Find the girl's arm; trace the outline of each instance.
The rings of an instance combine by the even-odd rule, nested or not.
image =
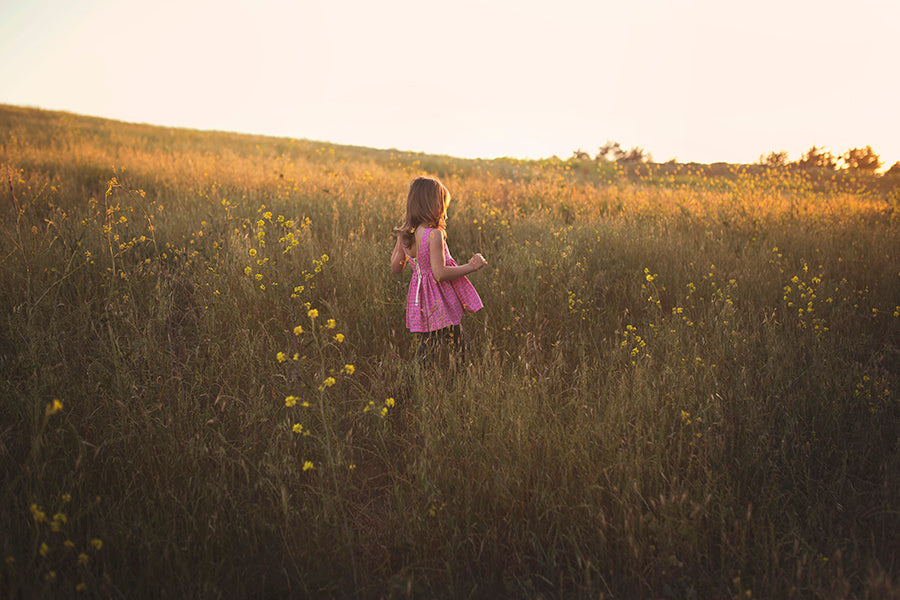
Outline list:
[[[465,264],[457,266],[450,266],[446,265],[443,248],[444,244],[444,232],[440,229],[433,229],[429,239],[429,248],[430,260],[432,271],[435,281],[449,281],[469,274],[480,269],[486,265],[486,262],[480,253],[473,255],[471,259]]]
[[[402,243],[398,235],[391,259],[391,270],[395,273],[401,273],[407,261],[407,256],[402,245]]]

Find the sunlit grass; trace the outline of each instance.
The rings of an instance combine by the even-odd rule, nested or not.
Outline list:
[[[281,139],[161,129],[2,106],[0,118],[3,207],[0,213],[0,365],[1,589],[4,596],[209,596],[812,597],[897,595],[896,538],[900,529],[900,245],[897,194],[882,181],[839,174],[827,180],[785,170],[733,166],[715,175],[697,166],[626,168],[573,161],[473,161]],[[449,247],[457,257],[483,252],[492,265],[472,277],[486,307],[463,321],[477,358],[463,374],[434,374],[409,362],[415,341],[402,325],[408,278],[392,276],[387,264],[408,181],[423,172],[439,176],[454,195],[448,222]]]

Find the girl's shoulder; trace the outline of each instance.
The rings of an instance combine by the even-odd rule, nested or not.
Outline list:
[[[446,243],[444,230],[439,228],[433,228],[428,241],[428,246],[431,253],[437,253],[438,256],[442,253]]]

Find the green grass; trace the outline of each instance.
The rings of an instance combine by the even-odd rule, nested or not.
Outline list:
[[[821,177],[735,166],[718,176],[696,166],[643,171],[569,161],[476,161],[273,138],[166,129],[6,106],[0,108],[0,230],[0,504],[0,597],[144,597],[327,597],[900,598],[900,243],[896,189],[887,180],[839,174],[826,186]],[[426,372],[411,362],[416,340],[403,327],[408,274],[393,276],[388,261],[408,182],[422,172],[439,175],[452,192],[448,243],[457,260],[482,251],[491,265],[471,277],[486,307],[463,321],[477,357],[464,373]]]

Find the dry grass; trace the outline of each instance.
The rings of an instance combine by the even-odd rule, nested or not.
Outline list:
[[[131,597],[365,596],[398,597],[898,598],[900,519],[900,246],[897,194],[885,181],[733,167],[715,175],[700,167],[644,167],[639,170],[571,161],[475,161],[258,137],[164,129],[0,106],[0,162],[4,170],[0,247],[0,478],[0,595]],[[440,176],[452,192],[449,243],[457,259],[482,251],[492,266],[471,277],[487,307],[464,322],[478,353],[473,366],[458,376],[422,372],[409,363],[414,341],[402,325],[407,279],[389,273],[390,235],[410,178],[423,172]]]

